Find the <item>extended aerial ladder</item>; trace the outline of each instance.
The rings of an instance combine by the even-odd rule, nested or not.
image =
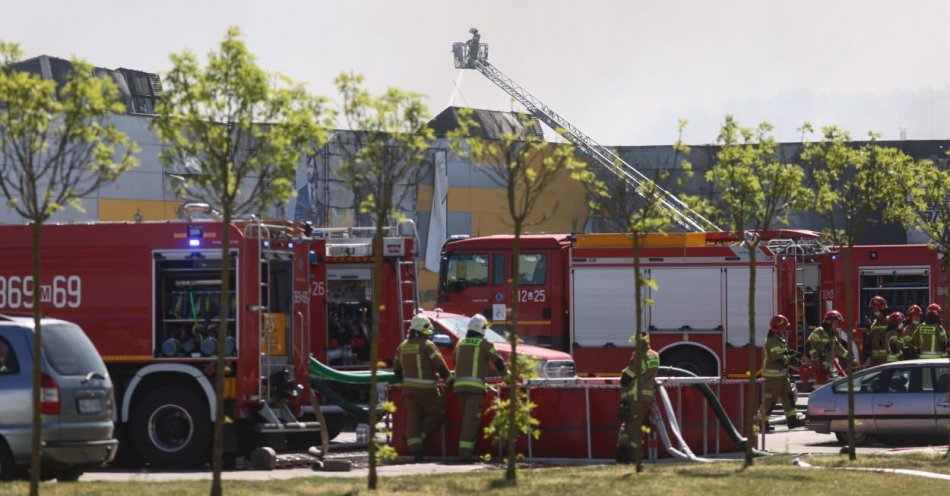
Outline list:
[[[716,225],[692,209],[676,196],[658,185],[652,185],[653,181],[623,159],[613,151],[599,144],[565,119],[545,105],[514,81],[488,62],[488,45],[471,41],[453,43],[453,52],[456,69],[475,69],[501,88],[527,108],[531,114],[560,134],[591,160],[614,174],[636,190],[638,194],[645,198],[658,196],[662,206],[672,213],[677,222],[688,231],[696,232],[721,231]]]

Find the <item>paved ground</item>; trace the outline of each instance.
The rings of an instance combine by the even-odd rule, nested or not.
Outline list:
[[[306,477],[332,477],[361,478],[367,475],[364,445],[356,444],[354,433],[344,433],[332,444],[329,458],[348,459],[354,462],[354,470],[347,472],[333,472],[315,471],[308,468],[281,469],[270,471],[236,470],[227,471],[223,474],[224,480],[279,480]],[[840,449],[834,435],[817,433],[800,428],[790,431],[782,425],[777,425],[776,430],[766,435],[765,447],[769,452],[802,454],[809,453],[838,453]],[[157,472],[145,470],[121,470],[105,469],[84,474],[80,481],[160,481],[183,480],[211,480],[210,471],[169,471]],[[485,465],[458,465],[443,463],[412,464],[404,463],[381,466],[379,472],[382,477],[436,473],[462,473],[493,468]],[[927,447],[908,442],[900,444],[877,444],[856,449],[859,454],[899,453],[918,450],[945,452],[946,446]],[[742,454],[726,454],[716,458],[737,458]],[[571,463],[563,460],[549,460],[555,464]],[[572,461],[576,463],[592,463],[585,461]],[[593,463],[603,463],[608,461],[594,461]]]
[[[366,465],[366,445],[356,443],[356,434],[344,432],[331,444],[329,459],[347,459],[353,463],[354,469],[348,472],[315,471],[308,467],[284,469],[270,471],[256,470],[233,470],[225,471],[222,476],[226,480],[281,480],[305,477],[328,477],[365,478],[368,472]],[[86,473],[81,476],[80,481],[168,481],[211,480],[211,472],[207,470],[175,471],[162,471],[110,469],[104,469]],[[435,473],[461,473],[487,469],[489,466],[479,464],[461,465],[438,463],[408,464],[409,459],[400,460],[396,463],[379,467],[378,472],[381,477]]]

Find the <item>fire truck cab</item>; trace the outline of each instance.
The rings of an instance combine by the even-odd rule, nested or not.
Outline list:
[[[84,329],[103,357],[115,386],[116,422],[122,461],[138,460],[154,467],[192,467],[209,460],[215,409],[215,336],[218,329],[225,326],[227,371],[224,381],[225,453],[246,453],[259,444],[277,445],[289,434],[319,430],[319,424],[297,422],[306,376],[310,336],[306,329],[309,304],[308,246],[289,225],[271,225],[254,222],[236,222],[229,226],[228,255],[222,258],[223,227],[219,221],[193,221],[43,225],[41,232],[42,281],[34,281],[31,274],[32,226],[0,226],[0,311],[29,313],[34,304],[41,304],[44,315],[74,321]],[[230,265],[226,309],[220,306],[222,264]]]

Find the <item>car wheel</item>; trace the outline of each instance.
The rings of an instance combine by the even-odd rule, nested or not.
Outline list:
[[[212,425],[209,419],[209,411],[206,399],[192,389],[179,386],[165,386],[147,394],[135,407],[131,425],[131,436],[139,454],[146,463],[153,467],[162,468],[191,468],[208,461]]]
[[[56,475],[56,480],[61,483],[77,482],[84,471],[73,469],[67,469],[60,472]]]
[[[856,446],[860,446],[868,444],[872,436],[866,433],[855,432],[854,437]],[[835,432],[834,434],[839,445],[844,446],[848,446],[848,439],[847,432]]]
[[[17,476],[17,470],[14,459],[11,452],[4,439],[0,437],[0,481],[9,481],[14,480]]]

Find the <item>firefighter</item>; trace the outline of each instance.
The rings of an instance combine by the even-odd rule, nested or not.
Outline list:
[[[946,357],[946,352],[947,340],[946,333],[941,324],[941,307],[935,303],[931,303],[927,308],[924,323],[917,327],[912,338],[913,344],[920,352],[919,358],[935,358]]]
[[[887,340],[888,324],[887,304],[885,299],[880,296],[874,296],[871,300],[868,306],[872,311],[872,316],[869,320],[869,332],[866,336],[865,343],[865,353],[870,352],[870,365],[874,366],[882,364],[887,361],[888,353],[888,344]]]
[[[482,411],[483,400],[487,387],[485,379],[489,361],[493,362],[498,371],[504,376],[507,372],[504,361],[500,358],[491,342],[483,338],[485,330],[488,326],[488,321],[483,315],[477,314],[468,322],[468,331],[465,338],[458,342],[455,351],[455,373],[453,389],[458,398],[462,417],[459,442],[459,460],[466,463],[474,461],[473,453]]]
[[[902,341],[902,351],[901,355],[904,360],[914,359],[918,357],[919,353],[919,348],[915,348],[913,341],[913,336],[918,326],[921,324],[922,310],[918,305],[911,305],[906,312],[907,320],[903,328],[901,339]]]
[[[401,382],[407,419],[406,440],[409,451],[417,462],[423,461],[423,445],[425,438],[429,435],[442,423],[444,415],[444,407],[438,384],[436,374],[447,380],[451,377],[447,366],[435,344],[429,340],[432,334],[432,324],[429,318],[422,315],[417,315],[411,319],[409,337],[398,346],[394,359],[394,374]]]
[[[623,420],[618,437],[617,463],[629,463],[633,461],[633,454],[640,449],[644,433],[642,427],[648,424],[646,420],[650,417],[654,401],[654,384],[660,363],[659,356],[654,350],[650,348],[649,335],[644,333],[641,337],[647,350],[641,368],[638,369],[638,349],[634,349],[627,366],[622,372],[620,381],[621,385],[620,406],[619,416]],[[635,387],[638,375],[640,379],[639,390]]]
[[[762,373],[765,381],[765,390],[759,417],[765,420],[767,429],[769,414],[777,402],[781,401],[787,421],[788,428],[792,429],[804,426],[804,422],[798,418],[794,402],[790,400],[795,396],[792,392],[793,387],[789,378],[789,359],[785,336],[790,323],[784,315],[779,314],[772,317],[769,324],[769,329],[764,346],[763,369]]]
[[[848,352],[841,344],[837,336],[838,332],[838,325],[844,320],[842,315],[836,309],[827,312],[824,316],[822,325],[814,329],[807,339],[810,346],[809,357],[819,363],[819,371],[815,377],[815,386],[824,385],[835,369],[835,360],[836,356],[848,357]]]
[[[901,360],[902,346],[901,334],[902,330],[901,327],[904,321],[904,315],[899,312],[892,312],[887,319],[888,325],[886,333],[886,339],[887,349],[886,362],[894,362]]]
[[[480,35],[477,29],[473,27],[468,31],[472,34],[472,38],[468,41],[469,49],[469,56],[468,61],[469,65],[474,65],[474,63],[477,58],[479,48],[480,40]]]

